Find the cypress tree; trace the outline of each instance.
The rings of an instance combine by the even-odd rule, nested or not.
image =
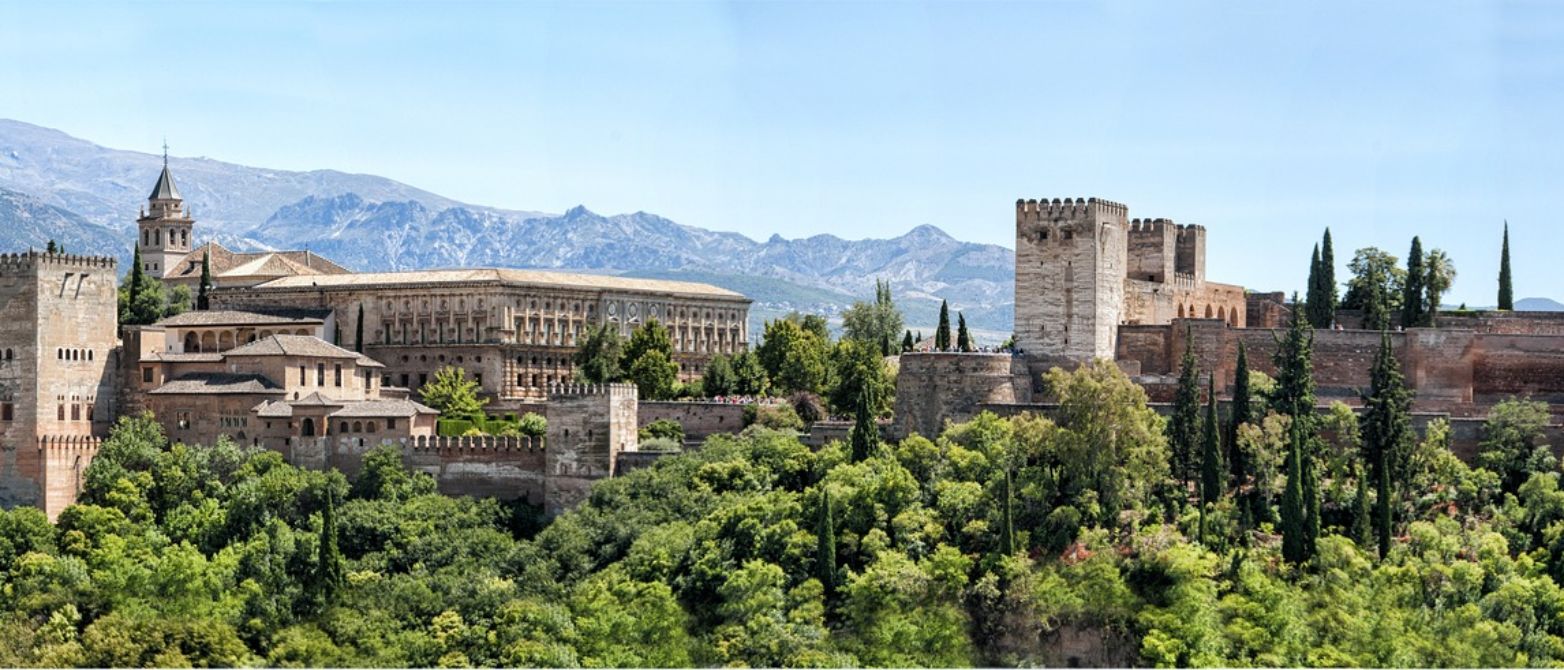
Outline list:
[[[915,344],[911,330],[907,330],[902,341],[901,348],[901,352],[912,352],[915,348]]]
[[[144,273],[142,269],[142,260],[138,245],[133,252],[133,258],[132,269],[129,277],[128,292],[128,304],[133,306],[135,303],[144,280]]]
[[[336,525],[334,517],[335,494],[328,490],[327,494],[326,505],[323,511],[322,527],[318,544],[318,556],[316,582],[320,594],[326,604],[333,602],[344,582],[343,559],[338,544]]]
[[[355,332],[355,352],[359,353],[363,353],[364,345],[364,308],[361,302],[358,309]]]
[[[1013,489],[1011,471],[1006,467],[1003,472],[1002,489],[1002,508],[1001,549],[1005,555],[1014,555],[1017,549],[1015,539],[1013,517]]]
[[[1391,481],[1400,475],[1411,446],[1410,414],[1412,395],[1405,385],[1388,333],[1383,333],[1380,347],[1371,372],[1371,389],[1364,399],[1365,409],[1361,428],[1365,462],[1370,464],[1371,478],[1376,484],[1377,505],[1376,524],[1381,558],[1388,552],[1393,523]]]
[[[202,269],[196,307],[199,310],[209,310],[209,301],[208,292],[211,285],[210,261],[209,250],[203,252]]]
[[[1236,486],[1242,487],[1247,479],[1247,466],[1242,451],[1237,444],[1237,431],[1239,426],[1252,420],[1251,397],[1246,348],[1245,344],[1240,340],[1238,347],[1231,412],[1228,434],[1229,460],[1232,475]]]
[[[1335,268],[1331,234],[1328,226],[1324,233],[1321,245],[1320,266],[1320,285],[1324,300],[1323,327],[1328,328],[1334,321],[1334,313],[1339,304],[1335,274]]]
[[[1215,389],[1213,372],[1208,383],[1208,394],[1202,439],[1201,474],[1202,504],[1215,503],[1220,499],[1225,489],[1224,482],[1224,469],[1220,445],[1219,423],[1217,409],[1217,395]]]
[[[1284,559],[1290,563],[1299,564],[1307,560],[1308,556],[1305,535],[1305,523],[1301,432],[1295,425],[1291,431],[1288,456],[1286,489],[1283,496],[1281,513],[1282,551]]]
[[[47,241],[46,253],[52,255],[60,252],[55,240],[51,239]]]
[[[828,597],[836,591],[838,572],[836,547],[837,541],[834,525],[834,516],[828,487],[821,483],[821,501],[817,529],[817,551],[816,562],[817,574]]]
[[[874,399],[871,386],[866,383],[860,391],[856,411],[856,419],[850,435],[851,457],[852,462],[860,462],[872,456],[879,446],[879,430],[874,417]]]
[[[1314,456],[1314,436],[1311,432],[1300,431],[1300,456],[1303,476],[1302,490],[1304,509],[1304,538],[1306,557],[1313,557],[1317,551],[1317,543],[1321,533],[1321,505],[1316,460]]]
[[[1513,310],[1514,308],[1507,220],[1504,224],[1503,241],[1502,245],[1497,308],[1501,310]]]
[[[948,311],[948,303],[942,299],[935,339],[935,350],[940,351],[949,351],[951,344],[950,322]]]
[[[1311,429],[1314,410],[1314,383],[1312,377],[1312,333],[1306,326],[1301,314],[1295,308],[1289,320],[1289,327],[1279,342],[1273,360],[1277,372],[1275,388],[1270,397],[1271,405],[1279,413],[1287,415],[1307,429]],[[1297,305],[1296,293],[1293,301]]]
[[[1354,468],[1357,484],[1354,508],[1354,517],[1351,530],[1353,539],[1357,542],[1360,548],[1367,549],[1374,540],[1374,525],[1372,519],[1368,497],[1368,471],[1360,465]]]
[[[969,352],[973,351],[970,336],[965,321],[963,313],[958,312],[957,350],[961,352]]]
[[[1186,328],[1186,348],[1181,361],[1181,368],[1172,416],[1167,426],[1172,459],[1173,476],[1184,485],[1179,500],[1185,500],[1195,478],[1198,465],[1197,458],[1200,436],[1200,403],[1196,362],[1193,352],[1190,331]]]
[[[1406,328],[1428,326],[1428,307],[1426,301],[1426,269],[1424,265],[1422,246],[1419,237],[1414,236],[1408,255],[1406,279],[1403,286],[1401,324]]]
[[[1308,276],[1306,284],[1305,311],[1312,326],[1317,328],[1328,327],[1328,323],[1321,325],[1322,315],[1326,309],[1321,273],[1321,263],[1318,243],[1312,250]]]

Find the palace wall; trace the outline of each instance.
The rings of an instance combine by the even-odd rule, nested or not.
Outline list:
[[[1006,353],[994,354],[934,352],[905,353],[900,356],[895,407],[896,420],[893,435],[902,437],[915,433],[927,436],[938,435],[946,421],[962,421],[975,416],[978,405],[998,403],[1026,403],[1031,401],[1031,377],[1024,358]]]
[[[744,405],[735,403],[662,401],[643,401],[639,403],[638,426],[643,427],[659,419],[676,421],[684,428],[686,442],[700,442],[714,434],[739,432],[744,426]]]

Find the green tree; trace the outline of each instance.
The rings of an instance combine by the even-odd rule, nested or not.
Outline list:
[[[816,535],[817,539],[816,559],[816,575],[820,582],[828,598],[835,593],[838,584],[837,541],[834,517],[829,488],[823,484],[820,487],[820,499],[817,517]]]
[[[1425,265],[1420,237],[1414,236],[1407,259],[1406,278],[1402,288],[1401,309],[1401,324],[1407,328],[1431,325],[1426,284],[1428,269]]]
[[[318,555],[315,578],[316,587],[324,603],[329,605],[335,602],[345,582],[343,558],[338,546],[337,529],[335,517],[335,494],[328,490],[325,494],[325,505],[322,515],[322,524],[318,546]]]
[[[903,316],[893,302],[889,281],[876,280],[874,302],[857,301],[842,314],[844,338],[870,342],[885,356],[893,353],[891,348],[896,339],[896,330],[903,330]]]
[[[470,420],[483,417],[483,408],[488,404],[488,399],[479,396],[480,387],[476,381],[467,378],[465,369],[452,366],[446,366],[436,371],[433,378],[420,389],[420,395],[423,403],[440,412],[441,418]]]
[[[1193,347],[1192,331],[1186,329],[1185,348],[1180,365],[1180,371],[1172,415],[1167,424],[1173,474],[1183,487],[1181,493],[1186,495],[1196,482],[1199,471],[1199,460],[1201,431],[1200,410],[1200,392],[1198,386],[1198,373]]]
[[[119,305],[120,321],[121,325],[143,325],[137,320],[137,316],[133,311],[133,307],[138,301],[140,289],[144,283],[143,265],[138,245],[133,248],[133,257],[131,270],[120,291]]]
[[[1254,420],[1252,412],[1248,361],[1245,344],[1240,340],[1235,366],[1231,412],[1227,441],[1229,453],[1228,460],[1234,485],[1243,488],[1249,476],[1247,465],[1242,450],[1237,447],[1237,435],[1239,427]]]
[[[204,250],[202,260],[202,270],[200,278],[199,291],[197,296],[196,307],[199,310],[207,310],[210,308],[209,299],[209,293],[212,283],[210,263],[210,254],[209,250]]]
[[[1312,334],[1298,310],[1294,310],[1290,316],[1288,329],[1279,342],[1273,357],[1273,362],[1277,371],[1275,386],[1267,399],[1269,407],[1280,413],[1290,416],[1296,423],[1311,424],[1314,410],[1314,383],[1312,375]],[[1294,295],[1294,304],[1298,303]]]
[[[670,359],[667,353],[658,349],[651,349],[636,357],[629,365],[629,378],[637,387],[640,397],[650,400],[666,400],[674,398],[677,394],[677,380],[679,368],[678,364]]]
[[[1425,260],[1426,272],[1425,284],[1426,288],[1426,303],[1429,314],[1428,322],[1432,325],[1442,303],[1442,298],[1450,289],[1457,275],[1452,259],[1442,249],[1433,249],[1428,252]]]
[[[757,396],[764,395],[768,391],[770,384],[766,370],[755,352],[747,350],[735,355],[732,361],[733,376],[734,380],[732,392],[736,394]]]
[[[1304,453],[1304,432],[1295,421],[1290,431],[1287,472],[1287,482],[1282,501],[1281,516],[1282,551],[1284,559],[1291,563],[1300,564],[1309,559],[1306,503],[1305,499],[1304,472],[1306,460]]]
[[[1373,520],[1373,512],[1370,508],[1368,495],[1369,485],[1369,474],[1365,468],[1360,465],[1354,464],[1354,476],[1356,480],[1356,491],[1353,507],[1354,516],[1350,531],[1353,539],[1365,550],[1375,542],[1375,524]],[[1382,527],[1390,527],[1388,523]]]
[[[589,326],[578,350],[573,356],[573,361],[583,380],[589,383],[602,384],[623,381],[625,377],[621,362],[624,355],[624,343],[617,330],[616,324],[605,323],[597,326]]]
[[[1368,247],[1358,250],[1349,265],[1354,277],[1349,282],[1348,291],[1342,302],[1342,307],[1361,310],[1363,317],[1363,328],[1373,330],[1387,330],[1391,324],[1391,315],[1399,309],[1402,286],[1405,280],[1405,272],[1398,267],[1396,257],[1374,247]]]
[[[1328,328],[1332,324],[1336,310],[1339,306],[1338,287],[1335,272],[1335,266],[1332,237],[1329,227],[1325,228],[1321,244],[1319,280],[1323,298],[1321,308],[1322,317],[1324,325],[1319,327]]]
[[[872,343],[858,340],[845,339],[838,342],[831,355],[832,371],[832,386],[827,396],[833,410],[841,415],[854,411],[862,390],[868,387],[875,402],[873,410],[877,416],[889,412],[894,401],[895,381],[877,346]]]
[[[939,314],[934,347],[935,351],[949,351],[951,347],[951,326],[949,316],[948,302],[942,300]]]
[[[1208,382],[1208,397],[1201,441],[1201,500],[1204,505],[1214,503],[1222,498],[1225,491],[1225,467],[1222,461],[1216,391],[1213,373]]]
[[[56,243],[54,239],[49,239],[47,243],[46,250],[46,254],[53,255],[59,253],[58,248]]]
[[[1514,302],[1510,257],[1507,219],[1504,224],[1499,277],[1498,298],[1497,308],[1501,310],[1514,310]]]
[[[1319,247],[1317,243],[1312,250],[1308,275],[1307,279],[1306,298],[1304,309],[1312,326],[1316,328],[1329,328],[1334,315],[1327,315],[1327,304]]]
[[[824,389],[828,378],[829,343],[811,330],[807,330],[794,321],[784,319],[768,322],[765,326],[764,339],[757,353],[767,373],[772,387],[779,393],[784,394],[800,391],[819,393]]]
[[[1483,438],[1479,444],[1477,464],[1500,475],[1504,492],[1515,492],[1534,473],[1555,471],[1557,461],[1545,440],[1546,428],[1550,421],[1547,402],[1511,398],[1500,402],[1491,409],[1483,431]]]
[[[1017,551],[1013,515],[1013,484],[1010,470],[1007,466],[1002,468],[1002,485],[1000,495],[1001,518],[1000,537],[1000,549],[1007,556],[1014,555]]]
[[[728,357],[718,353],[710,360],[702,377],[702,390],[708,397],[723,396],[734,394],[735,381],[733,367]]]
[[[1365,408],[1361,425],[1364,460],[1370,466],[1370,478],[1376,482],[1378,512],[1376,520],[1380,557],[1388,556],[1392,532],[1391,503],[1393,494],[1389,487],[1392,480],[1404,482],[1413,439],[1410,421],[1412,394],[1406,387],[1388,333],[1382,333],[1381,344],[1372,368],[1370,390],[1363,398]]]
[[[174,316],[191,310],[194,306],[195,301],[188,286],[180,285],[167,292],[167,298],[159,319]]]
[[[961,352],[970,352],[975,351],[967,328],[963,313],[958,312],[957,350]]]
[[[855,422],[850,432],[851,458],[852,462],[860,462],[873,456],[878,452],[880,444],[880,431],[875,419],[876,415],[874,393],[872,387],[864,386],[859,394],[855,415]]]
[[[901,352],[905,353],[913,351],[915,348],[915,344],[911,330],[907,330],[904,335],[901,345]]]

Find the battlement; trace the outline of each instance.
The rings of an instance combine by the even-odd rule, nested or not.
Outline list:
[[[21,252],[0,254],[0,273],[19,272],[42,266],[93,269],[107,269],[113,271],[118,263],[112,256],[93,256],[66,254],[51,254],[44,252],[30,250],[26,252]]]
[[[622,383],[611,383],[609,384],[556,384],[548,388],[549,399],[562,399],[576,397],[603,396],[610,397],[637,397],[637,388],[634,384]]]
[[[1136,218],[1131,220],[1129,228],[1130,235],[1150,233],[1161,233],[1168,227],[1179,229],[1183,228],[1170,219],[1163,218],[1147,219]]]
[[[46,435],[38,437],[37,444],[40,451],[55,453],[95,453],[101,447],[102,439],[98,437],[87,435]]]
[[[464,454],[502,454],[514,452],[540,452],[545,449],[546,441],[544,437],[518,436],[414,436],[402,438],[382,438],[379,443],[399,446],[415,453]],[[360,442],[361,438],[324,436],[315,438],[302,438],[301,445],[309,443],[322,447]]]
[[[1106,213],[1127,216],[1127,209],[1125,205],[1104,199],[1094,198],[1056,198],[1051,200],[1045,199],[1018,199],[1016,203],[1017,217],[1024,219],[1061,218],[1073,218],[1085,216],[1090,209],[1095,208]]]
[[[1200,235],[1204,235],[1205,231],[1204,226],[1196,224],[1189,224],[1185,225],[1177,225],[1178,234],[1180,237]]]

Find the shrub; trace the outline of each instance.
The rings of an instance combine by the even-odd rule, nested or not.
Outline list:
[[[658,419],[643,427],[638,432],[639,439],[643,440],[662,439],[671,440],[678,443],[682,443],[685,434],[682,426],[679,422],[667,419]]]

